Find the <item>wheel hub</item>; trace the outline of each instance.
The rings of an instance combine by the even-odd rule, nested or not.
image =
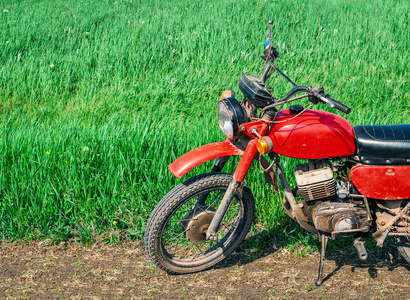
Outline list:
[[[206,233],[209,226],[216,212],[209,210],[204,210],[206,211],[201,211],[194,216],[192,218],[188,223],[184,226],[186,231],[185,235],[190,242],[197,244],[206,241]]]

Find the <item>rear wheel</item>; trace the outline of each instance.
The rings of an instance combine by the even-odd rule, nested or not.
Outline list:
[[[410,236],[402,236],[400,237],[396,237],[395,240],[397,248],[402,257],[410,264]],[[400,223],[400,224],[406,233],[409,234],[410,232],[410,221],[408,221],[404,217]],[[402,209],[409,204],[410,200],[404,200],[402,204]],[[410,212],[408,211],[406,216],[410,216]]]
[[[205,236],[210,223],[229,184],[232,180],[232,174],[211,173],[194,177],[177,186],[166,195],[158,204],[149,218],[145,234],[145,247],[150,258],[157,266],[171,274],[181,274],[201,271],[214,265],[230,254],[244,239],[252,223],[255,209],[254,204],[254,199],[249,187],[244,186],[241,192],[237,192],[218,230],[214,241],[206,240]]]
[[[395,239],[397,248],[402,257],[410,264],[410,240],[406,237],[398,237]]]

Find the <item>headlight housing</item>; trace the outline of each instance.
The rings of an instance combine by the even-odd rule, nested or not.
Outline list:
[[[245,117],[242,108],[237,100],[233,97],[228,97],[230,98],[221,99],[218,104],[218,118],[219,124],[221,129],[229,139],[233,139],[237,135],[239,134],[239,126],[245,122]]]

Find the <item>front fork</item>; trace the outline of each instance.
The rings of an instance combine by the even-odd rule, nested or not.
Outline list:
[[[252,140],[248,144],[240,161],[231,181],[223,198],[211,222],[206,234],[206,239],[214,239],[217,231],[229,207],[234,196],[238,189],[241,190],[241,185],[257,152],[256,145],[256,140]],[[269,156],[273,162],[273,166],[283,189],[285,194],[284,205],[285,210],[291,218],[295,220],[306,230],[313,233],[318,233],[317,229],[310,225],[300,206],[297,204],[282,170],[277,160],[277,155],[272,152]],[[222,162],[216,162],[212,170],[213,171],[220,171],[226,161]],[[206,199],[207,195],[200,195],[204,197],[203,202]],[[202,199],[198,199],[200,203]]]
[[[206,238],[213,240],[220,225],[228,209],[235,194],[240,187],[248,171],[255,156],[257,151],[256,144],[256,140],[251,140],[248,144],[240,161],[236,169],[231,182],[228,187],[226,192],[210,224],[206,234]]]

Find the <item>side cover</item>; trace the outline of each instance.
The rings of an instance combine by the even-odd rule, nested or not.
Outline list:
[[[410,198],[410,181],[408,178],[408,174],[410,174],[410,166],[382,166],[360,165],[352,168],[349,173],[350,179],[359,192],[365,196],[371,198],[385,200],[398,200]]]
[[[353,129],[349,123],[341,117],[334,114],[322,111],[311,110],[307,110],[302,114],[298,116],[290,114],[289,110],[284,110],[279,115],[269,135],[273,143],[273,151],[285,156],[304,159],[315,159],[335,157],[349,156],[354,154],[356,150],[356,144]]]

